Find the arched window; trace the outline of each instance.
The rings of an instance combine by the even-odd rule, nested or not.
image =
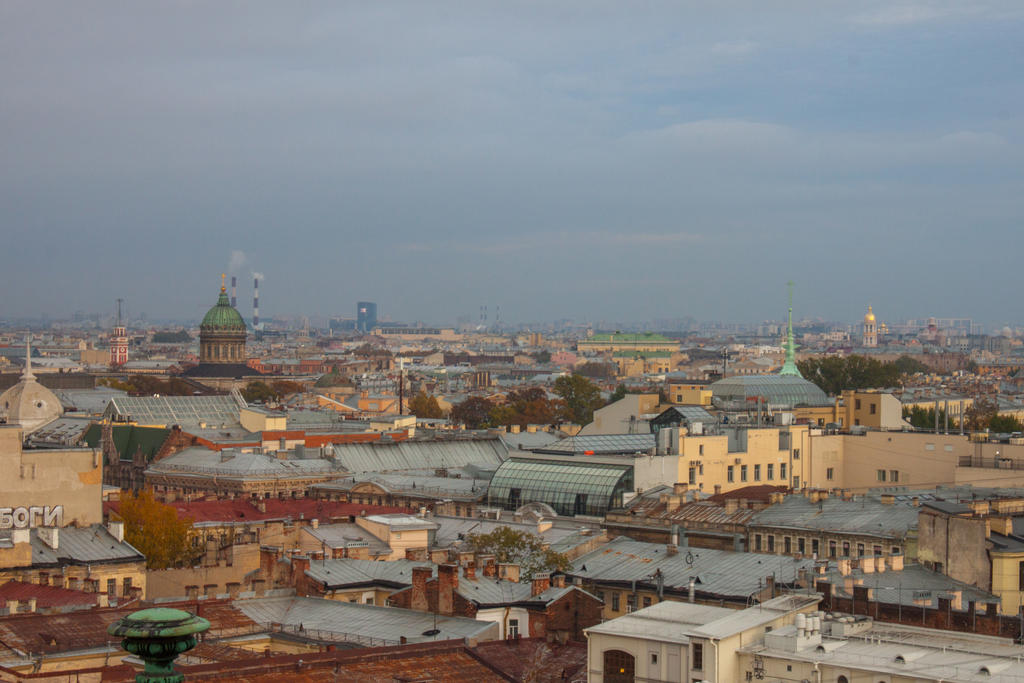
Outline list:
[[[635,661],[633,656],[626,652],[618,650],[608,650],[604,652],[604,664],[603,668],[604,672],[603,680],[607,683],[634,683],[635,679]]]
[[[842,675],[841,675],[837,677],[836,683],[849,683],[849,682],[846,676]]]

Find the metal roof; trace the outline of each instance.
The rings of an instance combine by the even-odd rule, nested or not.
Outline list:
[[[696,579],[696,591],[701,594],[732,598],[745,599],[764,588],[767,575],[774,575],[777,583],[790,585],[796,582],[799,570],[813,571],[814,561],[783,556],[717,550],[704,548],[680,547],[677,554],[669,556],[666,545],[635,541],[624,537],[619,537],[600,548],[584,555],[574,561],[571,574],[586,580],[602,582],[642,582],[648,585],[655,585],[655,572],[660,571],[665,589],[686,591],[691,577]]]
[[[189,447],[176,454],[155,462],[146,471],[150,473],[189,473],[249,478],[276,477],[301,477],[299,476],[342,474],[339,466],[333,461],[326,459],[280,459],[262,454],[241,452],[229,449],[215,451],[201,447]]]
[[[39,528],[31,529],[32,565],[60,565],[98,563],[140,562],[145,561],[144,555],[127,542],[119,541],[101,523],[82,528],[64,527],[54,530],[58,537],[57,550],[52,548],[40,538]]]
[[[716,405],[722,406],[746,408],[746,400],[757,397],[764,397],[771,407],[822,406],[832,406],[832,401],[818,386],[796,375],[765,375],[744,375],[731,377],[716,381],[710,387]]]
[[[814,503],[802,495],[789,495],[780,503],[776,503],[753,515],[748,524],[752,527],[786,528],[798,530],[810,530],[867,535],[896,539],[904,537],[908,531],[917,527],[919,507],[904,503],[883,504],[878,498],[864,496],[848,501],[835,496]]]
[[[436,565],[428,562],[415,562],[403,559],[385,562],[373,560],[343,559],[328,559],[326,560],[311,560],[306,575],[323,584],[329,589],[334,589],[350,586],[377,584],[386,584],[396,588],[412,584],[412,568],[420,566],[431,568],[436,576]]]
[[[274,623],[293,628],[301,627],[305,631],[321,631],[337,635],[350,634],[365,639],[381,640],[391,644],[398,644],[403,636],[409,643],[426,642],[473,637],[485,640],[498,637],[497,622],[488,622],[459,617],[449,617],[426,612],[313,598],[287,597],[238,600],[233,603],[234,607],[257,623],[267,624]],[[432,635],[424,635],[435,631]]]

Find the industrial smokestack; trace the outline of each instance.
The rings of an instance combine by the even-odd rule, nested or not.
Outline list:
[[[259,279],[254,277],[254,288],[253,311],[253,325],[254,331],[259,329],[259,300],[258,287]]]
[[[232,276],[231,281],[231,306],[237,309],[237,280],[236,276]]]

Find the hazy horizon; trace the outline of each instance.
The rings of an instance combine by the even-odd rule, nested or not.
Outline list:
[[[0,4],[0,144],[5,162],[0,173],[2,318],[66,317],[75,311],[111,311],[118,296],[152,318],[198,319],[215,300],[222,271],[239,276],[239,308],[249,317],[253,273],[260,272],[262,314],[353,315],[356,300],[375,300],[392,319],[444,323],[500,306],[502,320],[778,320],[785,315],[787,279],[796,281],[795,315],[856,322],[872,303],[880,320],[969,316],[990,327],[1024,320],[1013,306],[1024,211],[1024,93],[1019,67],[1024,57],[1024,7],[1018,2],[819,2],[625,3],[573,0],[542,5],[499,2],[371,3],[182,2],[116,3],[77,1]]]

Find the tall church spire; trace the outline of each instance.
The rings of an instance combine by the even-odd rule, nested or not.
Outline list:
[[[792,319],[792,309],[793,281],[787,282],[788,290],[788,328],[785,355],[785,362],[779,373],[781,375],[789,375],[803,378],[795,362],[795,346]]]
[[[35,376],[32,372],[31,365],[31,333],[26,338],[26,351],[25,368],[21,376],[22,381],[28,381],[35,380]]]

